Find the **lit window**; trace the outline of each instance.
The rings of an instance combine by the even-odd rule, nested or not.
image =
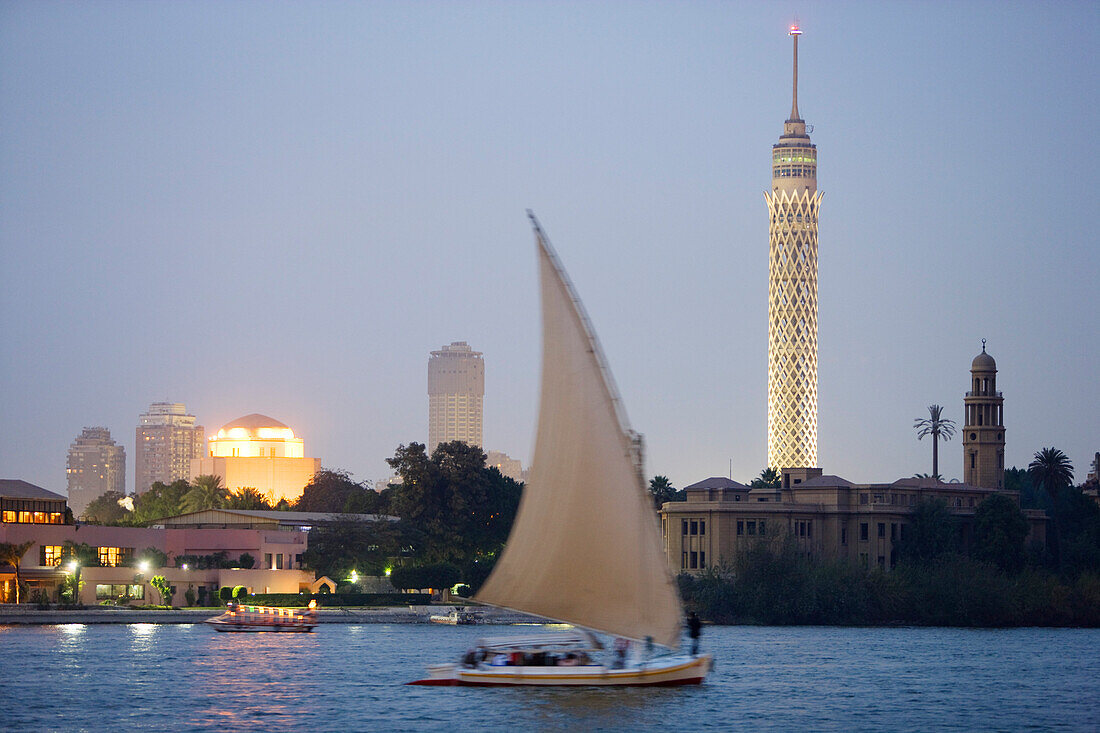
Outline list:
[[[15,511],[9,510],[4,510],[2,514],[2,521],[5,522],[12,523],[16,522],[17,516]]]
[[[40,565],[50,567],[60,565],[62,558],[63,546],[42,545],[40,551]]]

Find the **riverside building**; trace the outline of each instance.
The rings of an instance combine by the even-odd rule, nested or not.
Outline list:
[[[430,455],[440,443],[458,440],[480,448],[483,444],[482,426],[484,387],[484,364],[482,352],[474,352],[465,341],[459,341],[431,352],[428,365],[429,433],[427,451]]]
[[[767,466],[778,469],[817,466],[817,340],[818,216],[822,194],[816,189],[817,153],[798,110],[798,26],[791,26],[794,52],[792,108],[779,141],[772,148],[772,187],[765,195],[769,213],[769,301]]]
[[[135,492],[140,494],[148,490],[155,481],[169,484],[177,480],[188,479],[191,460],[202,456],[204,452],[204,428],[196,423],[196,417],[187,413],[184,403],[151,403],[148,412],[140,415],[135,440]]]
[[[931,478],[903,478],[892,482],[857,484],[835,475],[825,475],[820,468],[783,468],[780,488],[752,488],[725,478],[710,478],[685,487],[686,501],[664,503],[660,512],[667,562],[672,573],[694,573],[725,566],[752,544],[785,535],[791,536],[808,555],[845,559],[866,567],[877,566],[887,571],[897,563],[899,545],[909,536],[912,509],[924,499],[942,499],[959,521],[960,544],[965,549],[973,539],[975,510],[990,495],[1001,492],[1019,504],[1019,493],[1003,490],[1003,401],[993,379],[997,366],[984,350],[973,360],[970,385],[964,400],[968,412],[964,450],[965,483],[947,483]],[[1031,528],[1030,541],[1046,544],[1046,516],[1042,509],[1023,510]],[[1002,468],[996,469],[999,454]]]
[[[108,428],[102,427],[85,427],[69,448],[66,468],[68,496],[68,505],[76,516],[81,516],[90,503],[110,490],[125,495],[125,450],[112,439]]]

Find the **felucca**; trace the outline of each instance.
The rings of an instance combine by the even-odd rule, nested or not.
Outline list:
[[[677,654],[684,612],[661,547],[659,529],[643,479],[641,437],[631,430],[603,354],[582,305],[533,213],[528,212],[534,229],[539,261],[543,326],[542,381],[538,427],[531,471],[506,548],[475,600],[576,626],[572,632],[480,639],[459,663],[429,665],[429,677],[408,684],[501,686],[642,685],[700,684],[713,664],[711,656]],[[597,652],[605,648],[593,631],[616,637],[611,658],[600,663]],[[654,644],[666,653],[656,655]]]

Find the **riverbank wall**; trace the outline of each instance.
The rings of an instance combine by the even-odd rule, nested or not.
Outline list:
[[[0,606],[0,625],[114,624],[195,624],[220,614],[221,608],[160,610],[146,609],[108,608],[101,607],[69,610],[56,609],[42,610],[32,607]],[[447,606],[409,606],[403,607],[336,609],[325,608],[318,611],[318,623],[335,624],[408,624],[429,623],[432,615],[446,615],[452,608]],[[520,623],[545,623],[544,619],[501,609],[485,608],[478,610],[480,624],[501,625]]]

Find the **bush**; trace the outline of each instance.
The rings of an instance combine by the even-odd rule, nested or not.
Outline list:
[[[238,599],[247,598],[248,595],[246,586],[237,585],[232,590],[232,595],[233,599]]]
[[[241,568],[250,569],[254,567],[256,562],[255,557],[248,553],[242,553],[239,558],[239,564]]]
[[[428,605],[432,599],[426,594],[386,593],[312,594],[304,593],[294,594],[290,593],[272,594],[255,594],[242,599],[244,604],[284,607],[306,607],[311,600],[316,600],[318,606],[385,606]]]
[[[224,586],[219,589],[218,596],[221,601],[226,602],[232,599],[233,595],[233,589],[228,586]]]
[[[185,593],[185,598],[187,606],[196,606],[196,592],[194,586],[189,584],[187,591]]]

